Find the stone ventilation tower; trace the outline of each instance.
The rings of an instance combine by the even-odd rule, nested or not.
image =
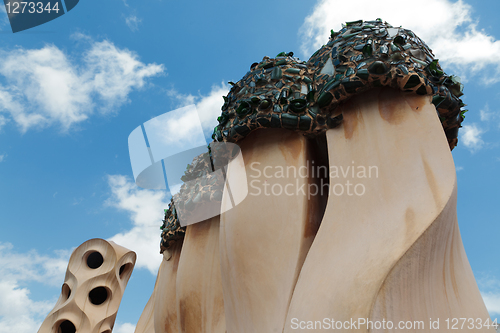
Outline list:
[[[446,74],[428,46],[411,31],[378,20],[347,22],[339,32],[331,31],[330,39],[305,62],[285,52],[252,64],[248,73],[233,85],[225,99],[212,138],[219,143],[231,142],[238,145],[244,162],[227,167],[227,181],[248,185],[249,195],[235,207],[232,201],[233,186],[221,190],[204,178],[213,166],[200,155],[186,169],[179,192],[174,195],[164,220],[161,249],[164,255],[153,294],[137,326],[136,333],[165,333],[188,333],[321,332],[335,329],[344,332],[443,332],[457,329],[461,332],[495,332],[463,247],[457,219],[457,180],[451,151],[458,143],[458,130],[464,118],[463,87],[458,77]],[[184,210],[194,215],[205,212],[207,203],[220,202],[220,214],[198,223],[181,225]],[[450,321],[467,319],[460,328]],[[215,155],[212,148],[207,155]]]
[[[70,258],[60,297],[54,308],[49,314],[39,329],[38,333],[73,333],[77,332],[94,333],[111,333],[124,290],[130,277],[136,261],[136,254],[131,251],[112,242],[108,242],[102,239],[92,239],[87,241],[74,250]]]

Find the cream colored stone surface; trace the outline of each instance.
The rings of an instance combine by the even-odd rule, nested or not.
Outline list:
[[[327,146],[322,153],[317,142],[292,131],[281,129],[255,131],[239,143],[245,164],[234,163],[227,169],[231,191],[235,194],[241,186],[243,170],[247,175],[248,197],[233,209],[226,189],[223,199],[221,216],[188,227],[185,240],[164,255],[154,292],[137,327],[136,333],[194,332],[221,333],[323,332],[328,329],[325,319],[357,324],[337,331],[352,332],[494,332],[494,328],[448,329],[446,319],[460,318],[473,319],[475,325],[489,318],[462,245],[456,214],[457,189],[454,162],[430,96],[416,96],[385,88],[371,91],[349,101],[335,111],[344,115],[343,125],[326,132]],[[321,162],[326,152],[329,166],[329,197],[312,195],[313,185],[323,185],[311,177],[311,170]],[[398,328],[400,322],[421,326]],[[359,317],[374,324],[360,325]],[[309,171],[308,176],[301,176],[300,169]],[[281,167],[285,174],[277,175]],[[294,168],[300,175],[293,176]],[[394,325],[389,329],[388,320]]]
[[[302,268],[289,309],[284,332],[321,332],[319,329],[292,330],[292,321],[322,321],[327,318],[343,321],[360,318],[373,320],[392,320],[396,326],[400,320],[424,321],[424,329],[369,329],[365,326],[348,331],[365,332],[446,332],[445,322],[447,318],[460,317],[486,320],[488,315],[467,260],[460,237],[456,220],[456,175],[452,157],[434,107],[428,96],[418,97],[389,89],[375,90],[351,100],[343,106],[344,122],[341,127],[327,131],[330,166],[356,166],[356,173],[329,179],[332,185],[339,183],[363,184],[366,192],[362,195],[330,195],[324,218]],[[357,166],[378,168],[378,177],[359,178]],[[428,318],[440,319],[440,330],[430,330]],[[495,330],[477,329],[474,332]]]
[[[135,253],[112,242],[108,242],[102,239],[92,239],[87,241],[74,250],[70,258],[60,298],[39,329],[38,333],[72,333],[76,332],[95,333],[111,333],[122,296],[135,264],[136,257]]]
[[[168,250],[164,252],[164,257],[159,269],[154,291],[144,310],[136,327],[135,333],[173,332],[194,333],[200,332],[215,333],[226,333],[219,253],[219,216],[202,222],[187,226],[186,235],[183,242],[177,242]]]
[[[176,279],[176,294],[178,305],[178,313],[179,331],[185,333],[196,333],[200,332],[215,333],[225,333],[226,331],[221,276],[219,249],[219,216],[202,222],[187,226],[186,234],[182,248]]]
[[[227,210],[230,203],[226,192],[223,199],[223,211],[228,210],[221,215],[220,238],[220,248],[223,289],[227,331],[240,333],[267,332],[281,332],[283,327],[295,284],[303,262],[315,234],[320,217],[317,216],[316,197],[308,201],[307,193],[295,195],[294,187],[308,186],[308,178],[267,177],[266,175],[274,174],[277,168],[290,166],[305,167],[308,159],[308,142],[301,134],[281,129],[274,130],[260,130],[251,134],[239,144],[242,152],[249,184],[249,193],[247,198],[233,209]],[[266,188],[270,194],[274,188],[276,194],[279,188],[285,189],[288,184],[288,192],[293,195],[266,195]],[[228,173],[231,183],[231,175],[239,172],[232,172],[230,167]]]
[[[163,259],[159,269],[156,285],[154,291],[154,305],[153,309],[154,321],[154,327],[155,333],[179,333],[178,308],[178,304],[176,296],[176,280],[178,267],[182,246],[182,242],[176,242],[170,250],[163,252]]]

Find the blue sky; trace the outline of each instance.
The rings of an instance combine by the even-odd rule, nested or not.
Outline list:
[[[500,315],[500,273],[498,241],[500,216],[498,212],[500,151],[500,23],[497,16],[500,6],[497,0],[479,1],[420,0],[417,5],[409,1],[370,0],[346,1],[256,1],[252,2],[151,0],[138,2],[119,0],[96,1],[82,0],[72,11],[53,21],[26,31],[12,34],[5,11],[0,12],[0,322],[0,332],[35,332],[58,298],[71,250],[90,238],[110,239],[137,252],[138,260],[122,301],[114,332],[131,333],[152,291],[161,257],[159,250],[160,220],[170,198],[166,192],[140,189],[134,184],[127,146],[128,135],[139,125],[170,110],[193,103],[207,115],[200,120],[207,133],[214,126],[230,81],[238,81],[255,61],[289,50],[304,61],[327,40],[330,29],[339,30],[342,22],[380,17],[393,25],[411,29],[429,44],[447,73],[460,75],[465,86],[464,101],[468,108],[458,147],[453,152],[457,171],[459,196],[458,210],[460,230],[469,260],[492,318]]]

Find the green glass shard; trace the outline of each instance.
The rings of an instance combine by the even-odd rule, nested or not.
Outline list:
[[[445,73],[437,67],[438,65],[438,59],[434,59],[428,66],[429,71],[433,76],[438,77],[442,76]]]
[[[363,20],[356,20],[358,21],[354,21],[346,22],[346,26],[348,26],[356,24],[362,24],[363,22]]]

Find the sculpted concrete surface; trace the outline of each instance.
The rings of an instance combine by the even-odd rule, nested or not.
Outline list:
[[[70,258],[60,297],[55,306],[40,327],[38,333],[72,333],[76,332],[95,333],[111,333],[124,290],[130,277],[136,261],[136,254],[129,250],[112,242],[101,239],[92,239],[87,241],[74,250]]]

